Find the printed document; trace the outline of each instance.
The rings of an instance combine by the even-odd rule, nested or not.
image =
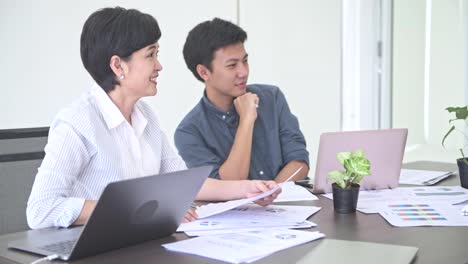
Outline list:
[[[200,206],[197,210],[198,218],[201,219],[213,215],[235,208],[242,205],[257,201],[274,193],[299,172],[303,167],[301,167],[293,173],[290,177],[280,184],[275,188],[269,191],[254,197],[236,200],[220,203],[211,203],[206,205]]]
[[[242,199],[219,203],[211,203],[204,205],[200,206],[196,211],[199,219],[205,218],[213,215],[227,211],[232,209],[258,200],[268,196],[272,194],[280,188],[280,186],[277,187],[269,191],[255,197]]]
[[[446,171],[435,171],[419,170],[405,169],[401,169],[401,172],[399,182],[401,184],[424,185],[432,185],[452,175],[454,172]]]
[[[205,218],[202,220],[225,221],[245,221],[268,222],[296,223],[305,221],[310,216],[317,212],[322,208],[314,206],[302,206],[280,205],[272,205],[265,207],[260,206],[256,204],[247,204],[222,213]]]
[[[268,228],[295,228],[303,224],[303,222],[294,223],[286,222],[268,222],[246,221],[242,221],[234,222],[236,221],[222,222],[206,220],[197,220],[187,223],[183,223],[178,227],[177,232],[214,231],[237,229],[245,228],[258,230]]]
[[[309,216],[314,214],[320,210],[320,207],[310,206],[298,206],[276,205],[271,205],[267,207],[262,207],[255,204],[247,204],[222,213],[201,219],[186,223],[182,223],[177,230],[178,232],[197,231],[246,228],[279,227],[295,227],[298,225],[303,223]]]
[[[297,185],[293,182],[289,181],[282,184],[282,191],[279,195],[275,200],[275,202],[279,202],[300,201],[307,201],[318,200],[318,198],[305,188],[301,186]]]
[[[242,228],[232,229],[225,229],[209,230],[187,231],[186,230],[185,234],[190,237],[199,236],[215,235],[231,233],[239,233],[243,232],[260,231],[266,229],[273,228],[277,228],[279,227],[254,227],[250,228],[240,227]],[[289,226],[283,226],[279,228],[281,228],[303,229],[311,228],[316,226],[318,225],[314,223],[306,220],[304,222]]]
[[[267,256],[275,252],[324,237],[324,234],[317,231],[313,232],[287,229],[268,229],[259,231],[240,233],[233,233],[211,236],[203,236],[162,245],[168,250],[198,255],[227,262],[234,263],[251,262]]]
[[[358,200],[357,209],[358,210],[364,213],[378,213],[381,204],[388,201],[398,201],[402,200],[410,202],[445,202],[449,204],[455,204],[468,200],[468,190],[458,186],[423,186],[419,187],[400,187],[393,189],[384,189],[376,190],[360,191]],[[322,195],[332,200],[332,192]]]
[[[379,211],[380,215],[386,219],[391,225],[400,227],[425,226],[468,226],[468,217],[461,214],[459,208],[448,203],[438,202],[419,202],[397,201],[391,201],[393,202],[382,203]]]

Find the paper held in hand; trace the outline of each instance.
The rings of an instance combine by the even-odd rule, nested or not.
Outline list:
[[[274,193],[280,188],[283,183],[287,182],[295,176],[303,168],[302,166],[297,170],[289,177],[285,181],[281,183],[275,188],[269,191],[254,197],[230,201],[222,203],[212,203],[205,205],[201,206],[197,209],[198,219],[201,219],[213,215],[224,212],[245,204],[251,203],[268,196]]]

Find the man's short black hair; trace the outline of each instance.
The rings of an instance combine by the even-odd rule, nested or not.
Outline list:
[[[203,22],[194,27],[188,34],[183,50],[184,58],[187,66],[197,79],[203,82],[205,81],[199,76],[196,70],[196,66],[199,64],[203,65],[212,71],[212,61],[214,58],[214,53],[218,50],[227,46],[238,43],[244,43],[247,38],[247,33],[240,27],[230,22],[215,17],[213,20]]]
[[[124,60],[128,60],[133,52],[152,44],[158,41],[161,36],[161,31],[155,18],[148,14],[146,14],[134,9],[126,9],[119,6],[114,8],[103,8],[91,14],[85,23],[81,35],[80,49],[82,61],[84,66],[93,78],[107,93],[113,90],[115,86],[120,84],[118,80],[110,67],[110,60],[112,56],[116,55],[120,57]]]

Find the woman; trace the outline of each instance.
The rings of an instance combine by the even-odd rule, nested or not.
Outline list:
[[[158,41],[161,35],[157,21],[151,16],[135,10],[117,7],[101,9],[92,14],[85,22],[81,36],[81,56],[84,66],[97,83],[93,88],[70,106],[60,111],[50,127],[48,143],[45,149],[46,155],[38,171],[27,206],[27,218],[29,226],[34,229],[54,226],[65,227],[84,224],[95,207],[96,201],[108,183],[119,180],[186,169],[184,162],[171,147],[166,136],[160,129],[158,121],[154,113],[148,105],[139,100],[143,97],[156,95],[157,79],[162,68],[157,56],[159,47]],[[223,181],[207,179],[196,197],[197,200],[227,200],[243,198],[256,195],[276,187],[275,182],[253,181]],[[259,202],[264,205],[272,202],[277,197],[278,192]],[[197,217],[193,211],[187,214],[184,220],[189,222]]]

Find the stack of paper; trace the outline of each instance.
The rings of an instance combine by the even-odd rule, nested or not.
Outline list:
[[[199,219],[227,211],[245,204],[251,203],[261,199],[268,196],[272,194],[282,187],[287,185],[289,180],[297,174],[303,167],[301,167],[293,173],[290,177],[283,182],[279,184],[276,188],[271,189],[270,191],[266,192],[254,197],[242,199],[234,200],[226,202],[218,203],[211,203],[206,205],[200,206],[197,210],[197,212]]]
[[[216,231],[215,234],[224,233],[230,233],[234,230],[240,231],[241,229],[258,230],[269,228],[285,227],[286,228],[309,228],[317,225],[305,220],[311,215],[319,211],[322,208],[313,206],[298,206],[276,205],[271,205],[267,207],[262,207],[255,204],[247,204],[225,212],[191,222],[181,224],[177,231],[186,233],[191,236],[196,235],[204,235],[213,234],[208,231]]]
[[[399,182],[401,184],[424,185],[432,185],[448,177],[453,174],[453,172],[443,171],[436,171],[418,170],[406,169],[402,169],[401,172]]]
[[[249,263],[269,255],[277,251],[298,245],[324,237],[324,234],[317,232],[311,232],[287,229],[265,229],[267,230],[241,233],[234,233],[212,236],[204,236],[162,245],[168,250],[198,255],[210,258],[233,263],[240,263],[245,262]]]
[[[286,228],[309,228],[317,225],[305,220],[311,215],[319,211],[321,207],[309,206],[272,205],[264,207],[251,203],[271,194],[281,187],[285,188],[287,183],[283,182],[277,188],[255,197],[220,203],[207,204],[197,209],[198,220],[180,225],[177,231],[186,233],[190,236],[198,236],[200,237],[163,245],[167,250],[189,253],[235,263],[254,261],[277,251],[323,237],[324,235],[318,232],[305,232]],[[318,199],[307,191],[307,195],[303,193],[288,199]],[[293,177],[301,169],[299,169],[285,181]]]
[[[278,205],[272,205],[264,207],[254,204],[248,204],[225,212],[202,219],[203,220],[209,220],[222,222],[225,221],[236,221],[234,222],[243,221],[267,222],[282,223],[299,223],[305,221],[310,216],[320,210],[320,207],[312,206],[300,206]]]
[[[285,225],[283,226],[278,224],[269,226],[262,223],[256,223],[258,224],[253,223],[251,227],[245,227],[250,225],[247,223],[237,223],[236,227],[232,226],[221,225],[221,229],[193,230],[195,231],[185,231],[185,234],[189,236],[189,237],[200,236],[215,235],[233,233],[240,233],[245,232],[260,231],[268,229],[281,228],[305,229],[317,226],[315,223],[308,221],[303,222],[292,226],[290,225]]]

